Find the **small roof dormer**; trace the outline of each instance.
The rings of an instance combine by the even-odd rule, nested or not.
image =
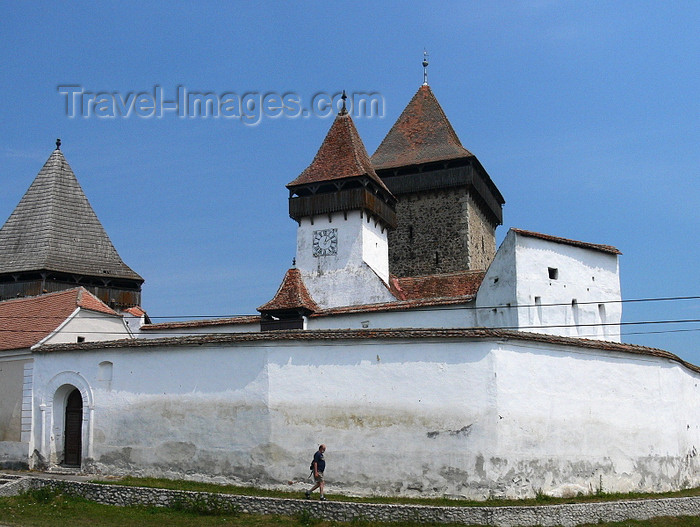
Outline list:
[[[287,185],[290,193],[289,210],[290,216],[298,222],[304,217],[353,210],[364,210],[381,220],[386,226],[393,228],[396,222],[395,213],[396,199],[376,173],[350,114],[343,108],[336,117],[330,129],[312,162],[301,174]]]

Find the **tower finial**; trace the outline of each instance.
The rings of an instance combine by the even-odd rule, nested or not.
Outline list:
[[[56,140],[56,149],[59,150],[60,150],[61,144],[61,139],[59,138],[57,139]]]
[[[339,115],[343,115],[347,114],[346,102],[347,96],[345,91],[344,89],[341,97],[342,101],[342,107],[339,113]]]
[[[422,62],[424,77],[423,85],[426,86],[428,85],[428,81],[427,68],[429,64],[428,59],[428,54],[424,47],[423,61]]]

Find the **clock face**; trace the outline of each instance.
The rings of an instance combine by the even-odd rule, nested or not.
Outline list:
[[[316,257],[333,255],[337,254],[337,229],[325,229],[321,230],[317,230],[313,232],[313,256]]]

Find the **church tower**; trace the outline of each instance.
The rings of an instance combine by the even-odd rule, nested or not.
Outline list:
[[[388,231],[395,226],[395,198],[377,175],[343,100],[343,108],[336,117],[326,137],[311,164],[289,184],[289,216],[298,222],[296,258],[296,268],[311,298],[319,309],[394,301],[395,297],[389,292]]]
[[[143,279],[122,261],[82,190],[72,170],[60,149],[60,140],[56,140],[56,147],[0,231],[0,300],[26,296],[32,296],[82,286],[113,308],[122,309],[140,304]]]
[[[391,273],[401,277],[486,269],[496,253],[495,228],[502,223],[503,197],[477,158],[463,146],[427,82],[427,74],[424,70],[424,83],[411,100],[370,159],[378,175],[397,199],[397,228],[389,234],[389,256]],[[424,68],[428,65],[427,58],[423,62]]]

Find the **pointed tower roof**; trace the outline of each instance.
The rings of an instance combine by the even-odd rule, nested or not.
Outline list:
[[[47,270],[80,275],[95,276],[107,279],[115,278],[126,279],[142,283],[143,279],[122,261],[82,190],[72,170],[60,149],[60,141],[25,194],[0,231],[0,274]]]
[[[310,295],[303,281],[300,271],[295,268],[290,268],[286,273],[282,283],[272,300],[256,309],[262,313],[276,313],[295,310],[304,311],[311,313],[318,311],[319,308]]]
[[[377,175],[351,117],[347,111],[341,110],[335,119],[328,133],[311,164],[295,179],[286,186],[290,189],[295,187],[364,176],[368,177],[382,189],[390,193],[386,186]]]
[[[411,165],[417,165],[437,161],[443,161],[474,156],[461,143],[438,101],[427,84],[423,84],[418,90],[388,133],[371,158],[374,168],[378,170]]]

